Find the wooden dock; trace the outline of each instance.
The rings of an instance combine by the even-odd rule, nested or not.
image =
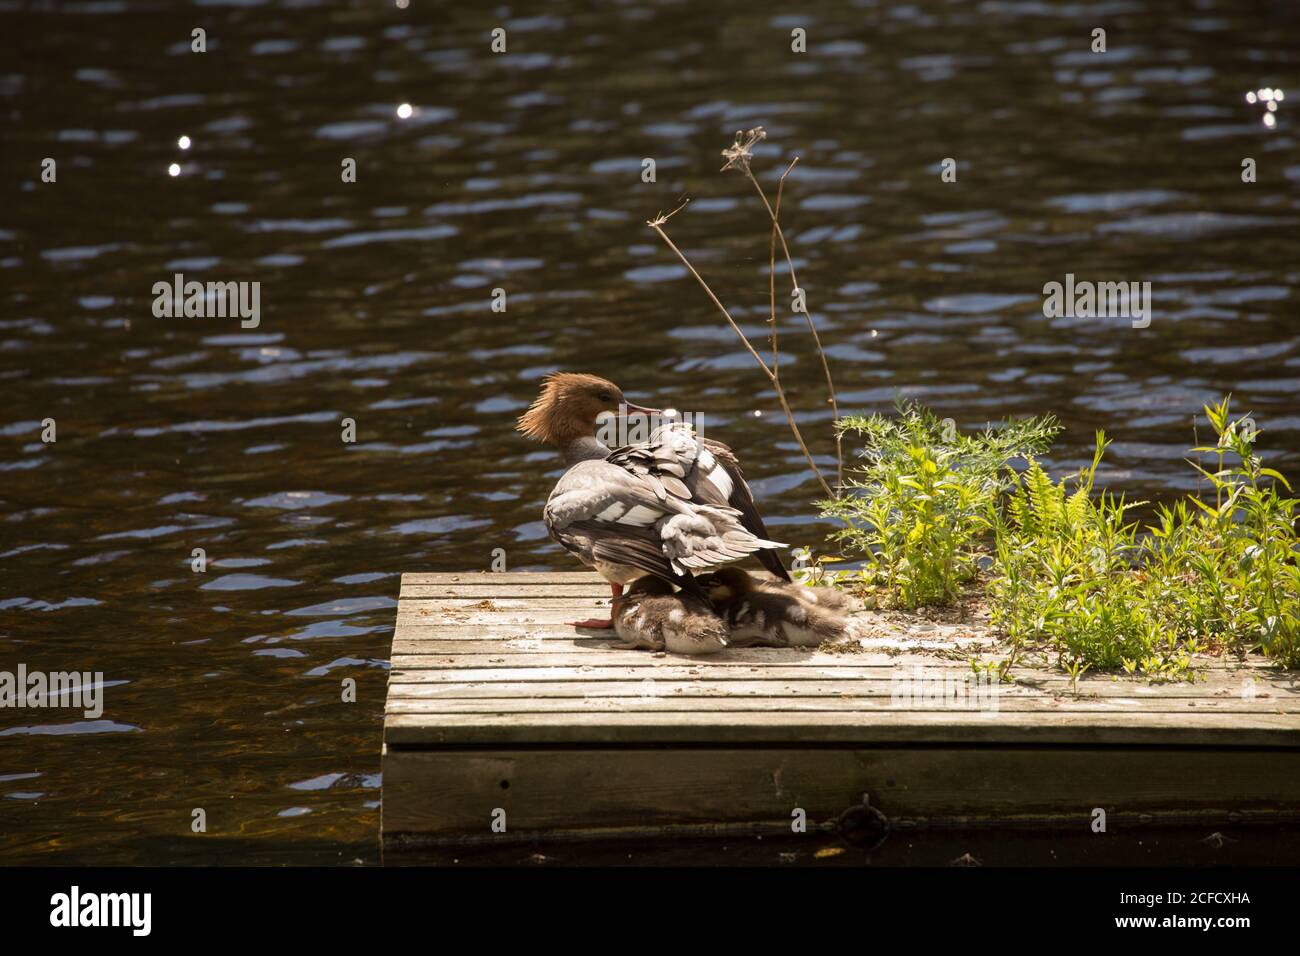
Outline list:
[[[1087,675],[1074,686],[1061,672],[1016,668],[1017,682],[993,689],[970,682],[969,650],[982,636],[963,626],[864,639],[846,653],[789,649],[737,649],[697,659],[611,649],[612,632],[577,632],[563,622],[607,613],[608,589],[594,573],[461,573],[403,575],[385,713],[382,827],[386,845],[690,834],[791,831],[801,811],[809,829],[910,827],[949,826],[1089,828],[1102,808],[1110,826],[1204,823],[1296,822],[1300,817],[1300,681],[1259,661],[1207,661],[1199,681],[1155,684],[1138,679]],[[873,812],[854,811],[866,793]]]

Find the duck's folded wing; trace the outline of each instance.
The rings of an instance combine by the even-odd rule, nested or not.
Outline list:
[[[664,516],[681,511],[685,506],[681,499],[668,493],[661,483],[648,481],[645,477],[606,460],[585,461],[568,470],[556,485],[543,511],[548,527],[562,528],[579,521],[594,521],[627,528],[643,528],[652,526]]]
[[[673,423],[657,428],[647,441],[615,449],[606,459],[651,483],[652,487],[658,484],[678,497],[701,505],[735,508],[761,528],[762,522],[734,453],[723,443],[698,437],[687,423]],[[765,531],[758,536],[766,537]]]
[[[707,475],[709,481],[721,491],[725,489],[727,505],[740,513],[740,524],[757,538],[768,539],[768,533],[736,456],[729,446],[714,440],[700,438],[699,442],[702,447],[716,463],[721,475],[714,471]],[[768,571],[785,581],[792,579],[776,551],[762,548],[755,555]],[[708,464],[706,459],[701,464]]]
[[[724,443],[696,436],[688,423],[673,423],[656,429],[648,441],[616,449],[606,460],[617,464],[651,484],[661,496],[665,491],[698,505],[735,509],[741,527],[755,538],[765,542],[764,546],[751,550],[768,571],[785,581],[790,581],[790,576],[773,545],[767,542],[768,533],[734,452]]]
[[[634,476],[661,500],[670,495],[683,501],[694,501],[700,504],[725,505],[725,497],[713,493],[701,498],[688,480],[696,468],[697,459],[702,447],[687,425],[677,423],[657,428],[647,441],[615,448],[605,460]]]
[[[680,497],[672,481],[665,481],[663,474],[617,462],[612,455],[608,460],[585,462],[570,469],[558,483],[545,508],[544,517],[553,537],[587,563],[607,562],[632,566],[678,584],[693,572],[736,561],[760,549],[784,546],[758,537],[742,526],[739,512],[725,505],[711,506]]]
[[[658,534],[652,528],[620,527],[611,528],[608,522],[586,520],[575,522],[562,529],[552,529],[552,536],[568,550],[589,561],[640,569],[647,574],[676,584],[693,593],[697,590],[688,577],[675,571],[663,550]]]
[[[605,563],[639,568],[649,574],[682,585],[684,575],[674,568],[663,547],[658,527],[662,520],[689,508],[687,504],[665,490],[662,483],[647,481],[643,476],[607,461],[589,461],[570,469],[555,487],[544,510],[544,519],[552,537],[586,564]]]
[[[674,569],[680,572],[697,572],[732,563],[762,549],[782,547],[786,545],[757,537],[741,526],[738,513],[732,509],[723,507],[696,506],[688,513],[674,515],[663,520],[656,526],[663,549]]]

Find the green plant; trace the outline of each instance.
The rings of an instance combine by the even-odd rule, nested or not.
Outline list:
[[[1296,561],[1300,548],[1295,529],[1295,499],[1280,496],[1278,488],[1290,489],[1283,475],[1263,466],[1253,447],[1258,433],[1249,417],[1230,422],[1227,399],[1204,410],[1218,438],[1216,445],[1194,448],[1195,454],[1215,456],[1214,472],[1193,463],[1214,489],[1213,505],[1196,495],[1157,508],[1154,522],[1143,532],[1126,514],[1139,505],[1107,493],[1092,495],[1096,472],[1107,444],[1100,432],[1092,465],[1082,471],[1071,494],[1065,480],[1053,485],[1035,461],[1021,477],[995,527],[997,559],[989,593],[993,622],[1015,644],[1044,639],[1069,660],[1100,669],[1117,668],[1154,677],[1186,676],[1193,654],[1226,646],[1261,649],[1288,666],[1300,666],[1300,591]]]
[[[1199,510],[1195,522],[1185,521],[1183,527],[1195,528],[1195,536],[1181,536],[1184,574],[1193,576],[1214,597],[1210,607],[1221,612],[1226,633],[1254,642],[1265,652],[1289,667],[1300,667],[1300,540],[1296,528],[1297,499],[1279,494],[1279,487],[1292,492],[1287,479],[1274,469],[1264,467],[1254,448],[1259,432],[1250,416],[1229,422],[1229,399],[1204,409],[1218,437],[1216,445],[1193,448],[1194,453],[1215,455],[1218,468],[1211,473],[1194,462],[1189,462],[1215,487],[1215,506],[1194,497],[1190,499]],[[1203,559],[1211,552],[1219,559],[1211,564]]]
[[[1130,513],[1147,502],[1127,502],[1122,495],[1094,489],[1108,441],[1098,431],[1093,460],[1076,475],[1054,482],[1037,461],[1058,429],[1050,418],[1011,422],[977,436],[957,436],[928,410],[912,404],[899,405],[899,418],[845,418],[840,428],[864,437],[863,464],[850,484],[855,494],[821,504],[824,513],[843,519],[846,526],[834,535],[846,553],[864,556],[863,577],[907,607],[952,600],[975,575],[977,559],[991,547],[987,596],[993,625],[1008,642],[1009,657],[971,665],[1005,679],[1025,648],[1047,646],[1075,682],[1087,670],[1119,670],[1164,679],[1188,676],[1195,653],[1259,649],[1288,667],[1300,667],[1300,540],[1296,527],[1298,501],[1283,475],[1263,465],[1255,449],[1258,432],[1250,416],[1230,421],[1228,399],[1204,409],[1217,437],[1216,445],[1193,448],[1195,455],[1214,457],[1213,471],[1191,462],[1213,489],[1213,503],[1196,494],[1158,507],[1145,531]],[[1009,463],[1022,455],[1029,465],[1018,472]]]
[[[884,589],[890,598],[905,608],[951,601],[975,575],[983,537],[989,528],[1009,460],[1045,450],[1058,429],[1051,417],[1007,422],[976,435],[960,435],[951,420],[939,420],[932,411],[914,403],[900,402],[896,419],[878,415],[842,418],[837,424],[841,434],[851,433],[863,439],[862,464],[849,470],[845,494],[820,504],[824,514],[841,519],[846,526],[832,536],[847,556],[863,556],[866,582]]]
[[[1132,559],[1139,552],[1138,522],[1128,520],[1127,513],[1138,505],[1106,492],[1092,498],[1096,472],[1108,443],[1102,432],[1097,433],[1093,462],[1076,477],[1072,491],[1066,478],[1054,484],[1035,459],[1019,477],[995,523],[996,558],[989,593],[993,624],[1015,644],[1045,639],[1069,659],[1096,668],[1115,668],[1128,659],[1159,658],[1160,629],[1145,612],[1140,583],[1132,575]]]

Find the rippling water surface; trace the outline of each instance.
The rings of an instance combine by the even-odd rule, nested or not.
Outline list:
[[[1183,457],[1199,405],[1228,391],[1261,422],[1274,465],[1300,473],[1300,332],[1297,327],[1300,167],[1294,134],[1300,88],[1267,129],[1244,92],[1295,80],[1300,52],[1291,3],[806,2],[772,14],[754,4],[552,3],[544,10],[464,4],[198,2],[0,3],[0,389],[0,667],[104,672],[106,711],[97,721],[53,709],[0,714],[0,862],[346,862],[377,859],[381,711],[399,573],[486,567],[501,547],[512,569],[572,568],[539,521],[558,462],[511,431],[541,374],[560,367],[606,373],[638,400],[704,413],[708,430],[740,449],[766,511],[789,540],[817,545],[812,483],[751,360],[644,220],[693,197],[668,228],[746,327],[759,331],[767,311],[765,217],[743,178],[717,169],[736,128],[767,127],[754,163],[768,182],[798,153],[782,209],[802,278],[847,410],[885,410],[901,392],[968,426],[1014,414],[1056,412],[1066,425],[1053,464],[1081,464],[1099,426],[1116,438],[1105,479],[1150,499],[1194,486]],[[1091,280],[1152,282],[1155,316],[1146,330],[1120,320],[1044,318],[1041,288],[1068,273]],[[179,272],[192,279],[261,282],[261,326],[245,330],[235,318],[154,318],[152,285]],[[782,370],[823,461],[830,450],[819,370],[791,315]],[[488,51],[494,26],[507,27],[507,54]],[[942,158],[958,159],[958,183],[940,182]],[[789,51],[793,28],[807,29],[808,53]],[[194,27],[207,29],[208,53],[189,51]],[[1242,158],[1257,160],[1258,183],[1241,183]],[[1108,29],[1108,53],[1089,50],[1096,26]],[[207,811],[208,833],[191,834],[193,808]],[[344,157],[357,160],[357,183],[339,181]],[[57,182],[41,183],[42,158],[57,160]],[[357,703],[339,701],[345,677],[358,682]],[[657,182],[641,182],[645,157],[657,160]],[[507,312],[491,311],[494,288],[507,290]],[[196,547],[211,560],[205,574],[190,570]],[[53,418],[58,442],[41,441],[42,421]],[[341,441],[342,419],[355,420],[356,442]]]

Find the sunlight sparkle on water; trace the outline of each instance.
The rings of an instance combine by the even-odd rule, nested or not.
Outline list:
[[[1262,121],[1265,127],[1271,129],[1276,126],[1276,118],[1274,114],[1278,112],[1278,104],[1284,101],[1285,97],[1284,90],[1280,88],[1262,87],[1245,93],[1245,98],[1248,104],[1263,104],[1266,110],[1262,115]]]
[[[397,111],[396,112],[399,119],[409,119],[413,114],[413,107],[408,103],[403,103],[397,107]]]
[[[179,176],[181,172],[181,168],[179,164],[173,163],[168,166],[168,174],[173,177]]]
[[[182,135],[177,142],[178,147],[183,150],[188,150],[191,145],[191,139],[186,135]]]

